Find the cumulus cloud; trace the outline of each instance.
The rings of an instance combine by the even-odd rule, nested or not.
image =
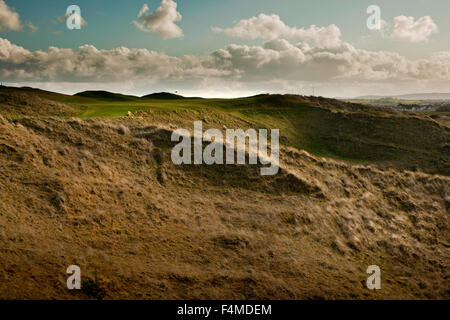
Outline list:
[[[4,0],[0,0],[0,32],[10,31],[11,30],[15,31],[19,31],[23,29],[22,23],[21,23],[19,14],[16,12],[6,4]]]
[[[161,5],[152,13],[148,13],[149,9],[148,5],[145,3],[138,14],[138,20],[132,21],[141,31],[157,33],[160,37],[164,39],[179,38],[183,37],[183,31],[175,22],[182,20],[182,15],[177,10],[177,3],[172,0],[162,0]]]
[[[437,60],[450,60],[450,51],[448,52],[443,51],[441,52],[437,52],[433,53],[432,57]]]
[[[412,60],[394,52],[361,50],[345,42],[331,48],[322,47],[304,42],[293,44],[286,40],[280,39],[267,40],[262,46],[252,46],[232,44],[205,56],[193,56],[189,55],[178,57],[144,49],[132,49],[121,47],[109,50],[100,50],[91,45],[84,45],[75,50],[51,47],[46,50],[30,51],[7,40],[0,38],[0,76],[3,81],[18,83],[96,83],[108,86],[127,82],[166,87],[202,87],[209,86],[209,90],[221,91],[230,86],[267,91],[274,87],[278,91],[284,91],[301,83],[320,83],[331,88],[361,88],[382,87],[389,90],[403,84],[409,91],[415,86],[430,84],[430,88],[445,88],[450,80],[450,52],[438,52],[426,59]]]
[[[227,72],[208,65],[210,59],[191,56],[175,57],[145,49],[131,49],[124,47],[108,50],[100,50],[91,45],[84,45],[75,50],[54,47],[50,47],[45,51],[41,50],[31,51],[11,43],[9,40],[0,38],[0,75],[4,80],[13,81],[59,81],[80,82],[85,81],[96,82],[118,82],[127,80],[146,81],[154,81],[168,79],[192,79],[197,77],[222,76]]]
[[[430,16],[425,16],[415,20],[414,17],[402,15],[394,18],[394,29],[391,35],[392,39],[410,42],[416,43],[419,42],[427,41],[430,35],[438,32],[439,30],[437,26]]]
[[[318,27],[313,25],[308,28],[302,28],[290,27],[283,22],[278,15],[274,14],[271,15],[261,14],[259,16],[241,20],[233,27],[224,29],[216,27],[213,28],[213,32],[218,33],[222,33],[234,37],[246,39],[264,39],[268,40],[280,38],[291,39],[298,41],[313,41],[318,45],[324,47],[330,47],[338,45],[340,42],[341,32],[339,28],[333,24],[327,27]]]
[[[443,52],[429,59],[415,60],[410,60],[394,52],[376,51],[369,51],[356,48],[348,43],[341,43],[338,47],[331,48],[311,47],[304,43],[294,45],[285,40],[275,39],[267,42],[262,46],[231,45],[224,49],[218,50],[212,54],[216,61],[216,65],[227,70],[232,70],[234,75],[244,80],[257,81],[265,81],[272,78],[287,80],[329,81],[337,80],[366,81],[386,81],[437,80],[446,81],[450,80],[450,60],[446,59],[447,55]]]

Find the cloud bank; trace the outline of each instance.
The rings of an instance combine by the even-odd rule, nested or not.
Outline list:
[[[341,32],[339,28],[333,24],[327,27],[318,27],[313,25],[308,28],[302,28],[290,27],[283,22],[278,15],[274,14],[271,15],[261,14],[259,16],[241,20],[233,27],[224,29],[216,27],[213,27],[213,32],[218,33],[222,33],[233,37],[247,39],[263,39],[268,40],[280,38],[288,39],[292,39],[296,41],[314,41],[318,46],[325,47],[330,47],[338,45],[340,42]]]
[[[177,3],[172,0],[162,0],[161,5],[152,13],[148,13],[149,9],[148,5],[145,3],[138,14],[138,20],[133,21],[137,28],[143,31],[157,33],[160,37],[164,39],[179,38],[183,37],[183,31],[175,22],[182,20],[182,15],[177,10]]]
[[[396,40],[405,41],[415,43],[426,41],[428,40],[430,35],[438,32],[439,31],[437,26],[430,16],[425,16],[415,20],[414,17],[402,15],[394,18],[394,29],[391,37]]]
[[[145,49],[131,49],[124,47],[108,50],[100,50],[91,45],[84,45],[75,50],[52,47],[45,51],[30,51],[22,47],[12,44],[9,40],[0,38],[0,75],[3,81],[16,82],[61,82],[118,83],[126,81],[145,83],[169,83],[181,82],[192,86],[201,85],[206,82],[218,84],[220,88],[225,82],[258,88],[269,88],[272,83],[295,83],[310,82],[323,83],[368,84],[389,85],[399,83],[440,83],[444,85],[450,81],[450,52],[438,52],[427,59],[411,60],[393,52],[362,50],[344,42],[333,48],[311,46],[304,42],[294,44],[282,39],[269,40],[260,46],[250,46],[233,44],[202,57],[188,56],[177,57]]]

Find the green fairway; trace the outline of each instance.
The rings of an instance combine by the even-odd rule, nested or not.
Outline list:
[[[127,103],[109,104],[105,104],[101,103],[99,104],[93,104],[87,105],[85,109],[81,109],[77,115],[77,117],[84,118],[106,118],[127,116],[128,112],[131,112],[145,110],[152,108],[147,104],[133,104]]]
[[[97,100],[84,101],[83,106],[79,108],[78,117],[83,118],[106,118],[127,116],[129,112],[151,110],[151,109],[171,111],[187,109],[194,110],[209,108],[227,109],[228,101],[219,99],[192,99],[164,100],[142,99],[142,101],[124,102],[108,102]]]

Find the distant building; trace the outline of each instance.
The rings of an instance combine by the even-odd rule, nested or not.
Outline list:
[[[392,107],[395,109],[399,111],[421,112],[429,111],[433,111],[435,108],[435,107],[431,105],[427,105],[409,104],[403,104],[401,103],[396,106]]]

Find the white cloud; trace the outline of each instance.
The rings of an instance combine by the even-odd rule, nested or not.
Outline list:
[[[261,14],[259,16],[241,20],[233,27],[224,29],[216,27],[213,28],[213,32],[218,33],[223,33],[233,37],[248,39],[264,39],[268,40],[281,38],[288,39],[292,39],[298,41],[313,41],[318,45],[324,47],[330,47],[339,45],[341,34],[340,30],[337,26],[333,24],[327,27],[318,27],[313,25],[308,28],[302,28],[290,27],[283,22],[278,15],[274,14],[271,15]]]
[[[16,12],[6,4],[4,0],[0,0],[0,32],[10,31],[11,30],[15,31],[19,31],[23,29],[22,23],[21,23],[19,14]]]
[[[152,13],[147,13],[149,10],[148,4],[144,4],[138,15],[138,20],[132,22],[141,30],[147,32],[152,32],[157,33],[160,37],[164,39],[179,38],[183,37],[183,31],[175,22],[182,20],[182,15],[177,10],[177,3],[172,0],[162,0],[161,5]]]
[[[430,35],[438,32],[439,31],[437,26],[430,16],[425,16],[420,18],[415,21],[414,17],[402,15],[394,18],[394,29],[391,35],[391,38],[397,40],[411,42],[415,43],[420,42],[427,41]]]
[[[0,38],[0,78],[9,83],[72,83],[79,87],[81,83],[107,88],[123,83],[131,83],[130,86],[150,86],[164,90],[164,88],[207,88],[210,93],[231,90],[271,92],[281,92],[312,83],[327,87],[329,92],[338,91],[336,95],[346,95],[345,88],[349,88],[356,94],[364,94],[375,88],[385,91],[401,88],[412,92],[416,88],[438,90],[447,88],[450,80],[450,52],[438,52],[426,59],[412,60],[393,52],[361,50],[344,41],[331,49],[302,42],[295,45],[286,40],[275,39],[265,42],[262,46],[230,45],[205,56],[193,56],[189,55],[177,57],[145,49],[131,49],[124,47],[108,50],[100,50],[91,45],[84,45],[75,50],[51,47],[46,50],[30,51],[7,40]],[[356,93],[357,89],[366,91]]]
[[[450,62],[450,51],[448,52],[442,51],[444,52],[436,52],[432,54],[434,55],[432,55],[434,59],[439,60],[449,60]]]
[[[264,81],[275,79],[299,81],[303,80],[310,81],[373,81],[377,82],[390,81],[424,81],[431,80],[450,81],[450,60],[443,59],[447,54],[442,52],[437,56],[433,56],[429,59],[415,60],[410,60],[394,52],[360,50],[347,43],[341,43],[338,47],[331,48],[311,47],[304,43],[294,45],[285,40],[276,39],[265,43],[264,46],[231,45],[226,48],[214,52],[213,56],[216,60],[216,66],[232,71],[234,76],[244,81]]]
[[[126,80],[147,81],[155,81],[167,79],[175,80],[180,79],[193,79],[198,77],[221,76],[227,72],[208,66],[209,58],[202,59],[194,56],[173,57],[162,53],[145,49],[131,49],[124,47],[108,50],[99,50],[91,45],[84,45],[75,50],[53,47],[49,47],[47,51],[39,50],[33,52],[19,46],[12,44],[9,40],[0,38],[0,75],[4,80],[13,81],[23,80],[30,81],[57,81],[80,82],[84,81],[97,82],[118,82]]]

